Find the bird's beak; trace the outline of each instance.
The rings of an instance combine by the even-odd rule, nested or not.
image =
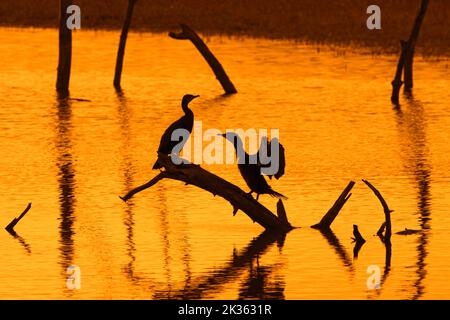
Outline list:
[[[220,133],[218,134],[217,135],[217,136],[221,136],[225,138],[226,137],[226,133],[222,133],[224,134]]]
[[[193,99],[200,97],[200,95],[195,95],[194,94]]]

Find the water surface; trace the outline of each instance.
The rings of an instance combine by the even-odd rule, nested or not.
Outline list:
[[[211,37],[207,42],[220,59],[239,91],[237,95],[226,97],[206,64],[189,42],[175,41],[164,35],[144,33],[130,34],[126,54],[122,95],[115,92],[112,82],[118,36],[117,32],[76,31],[74,38],[71,98],[87,100],[58,101],[54,91],[57,60],[57,31],[53,30],[0,28],[0,170],[0,225],[5,226],[32,201],[32,209],[16,227],[16,237],[0,230],[0,298],[75,299],[130,299],[203,298],[221,299],[256,298],[296,299],[424,299],[449,297],[450,255],[448,241],[450,230],[449,110],[450,84],[448,61],[416,60],[414,97],[402,100],[401,110],[394,111],[389,101],[390,83],[396,63],[395,56],[372,56],[346,50],[330,51],[325,48],[278,41]],[[200,189],[171,180],[163,181],[124,204],[118,197],[157,174],[151,170],[161,134],[167,126],[181,115],[180,100],[185,92],[202,95],[191,105],[197,120],[202,120],[204,128],[279,128],[281,140],[287,151],[286,176],[271,183],[275,189],[290,198],[284,203],[291,223],[299,227],[283,238],[262,234],[263,229],[240,212],[233,218],[231,204]],[[364,177],[379,188],[391,206],[394,233],[407,228],[422,230],[419,235],[393,236],[390,266],[386,269],[385,247],[374,235],[385,217],[375,196],[359,181]],[[357,181],[351,198],[333,224],[334,235],[327,237],[308,227],[318,222],[350,180]],[[208,169],[247,190],[236,166],[208,165]],[[380,290],[367,290],[368,265],[378,265],[386,275]],[[68,290],[66,268],[75,264],[81,268],[81,290]],[[351,238],[353,224],[357,224],[367,241],[355,260]],[[274,211],[276,201],[264,195],[260,201]]]

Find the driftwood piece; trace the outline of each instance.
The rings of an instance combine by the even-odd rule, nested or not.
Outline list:
[[[18,218],[14,218],[7,226],[5,229],[10,233],[14,235],[15,234],[14,229],[14,228],[17,224],[25,215],[31,208],[31,203],[29,203],[25,209],[20,215]]]
[[[173,164],[168,156],[160,154],[158,159],[165,169],[147,183],[132,190],[126,195],[120,198],[124,201],[128,200],[137,193],[151,187],[162,179],[167,178],[181,181],[187,184],[191,184],[210,192],[214,195],[218,195],[231,203],[234,213],[240,210],[250,217],[252,221],[256,222],[268,230],[276,230],[284,232],[290,231],[293,227],[285,219],[281,219],[260,203],[237,186],[211,173],[197,165],[192,164],[178,165]]]
[[[310,227],[313,228],[323,230],[329,230],[332,223],[339,213],[342,208],[349,198],[350,198],[351,194],[350,192],[355,184],[355,182],[354,181],[350,181],[346,188],[343,191],[332,207],[329,210],[323,217],[319,223],[312,226]]]
[[[115,88],[119,89],[121,86],[121,77],[123,66],[124,57],[127,38],[129,29],[131,22],[135,4],[137,0],[129,0],[128,3],[127,11],[120,38],[119,46],[118,50],[116,63],[115,70],[114,82],[113,83]]]
[[[385,244],[390,244],[390,240],[392,233],[390,214],[394,210],[390,210],[385,200],[382,196],[380,192],[368,181],[363,179],[362,181],[371,189],[379,200],[383,208],[383,209],[385,216],[385,231],[384,240]]]
[[[226,73],[223,67],[204,42],[197,34],[197,33],[185,24],[180,24],[181,32],[177,33],[173,32],[169,32],[169,36],[174,39],[181,40],[190,40],[208,63],[215,75],[218,80],[222,86],[226,94],[233,94],[238,92]]]
[[[405,58],[404,71],[404,90],[407,92],[411,92],[413,85],[413,63],[415,48],[419,35],[421,27],[423,21],[429,4],[429,0],[422,0],[421,6],[419,10],[418,14],[416,18],[409,38],[407,42],[407,50]]]
[[[72,5],[72,0],[60,0],[59,25],[59,54],[57,72],[57,76],[56,87],[58,94],[61,98],[66,98],[69,94],[69,87],[71,68],[72,44],[72,31],[66,26],[67,13],[66,11],[69,6]]]

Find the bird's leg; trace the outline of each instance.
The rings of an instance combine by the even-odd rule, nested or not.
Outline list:
[[[260,194],[257,194],[256,199],[258,202],[259,196]]]

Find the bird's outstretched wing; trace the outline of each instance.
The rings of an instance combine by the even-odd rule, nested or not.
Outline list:
[[[284,175],[285,171],[285,150],[282,144],[278,142],[278,138],[273,138],[272,140],[268,141],[267,137],[262,137],[260,147],[257,154],[256,153],[257,161],[258,165],[262,168],[269,168],[272,164],[271,162],[275,159],[272,159],[272,144],[278,145],[278,170],[273,176],[278,180]],[[271,160],[267,164],[267,158]],[[271,180],[272,175],[268,175]]]

